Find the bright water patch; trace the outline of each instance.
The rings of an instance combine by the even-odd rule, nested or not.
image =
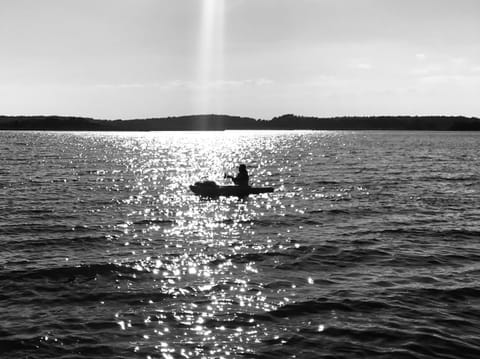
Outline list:
[[[472,358],[479,357],[480,275],[480,216],[478,135],[470,133],[355,132],[116,133],[1,132],[0,137],[0,240],[3,248],[0,257],[0,353],[1,357],[62,358],[199,358],[242,357],[353,358],[453,357]],[[276,192],[243,199],[202,200],[188,192],[188,185],[204,178],[223,182],[223,172],[234,171],[238,163],[247,163],[254,184],[276,187]]]

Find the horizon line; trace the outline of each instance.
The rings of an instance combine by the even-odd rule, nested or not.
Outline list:
[[[292,116],[302,118],[332,119],[347,118],[378,118],[385,117],[389,118],[414,117],[418,118],[429,117],[443,117],[458,118],[460,117],[480,120],[480,116],[472,116],[461,114],[450,115],[446,114],[403,114],[391,115],[393,114],[361,115],[303,115],[292,113],[286,113],[269,118],[264,118],[241,115],[236,115],[220,113],[206,113],[204,114],[195,114],[173,115],[138,117],[121,118],[103,117],[94,117],[83,115],[35,114],[17,114],[13,115],[9,114],[0,114],[0,117],[25,117],[29,118],[40,117],[76,118],[106,121],[128,121],[141,120],[164,119],[171,119],[189,117],[206,117],[211,116],[244,118],[253,119],[257,121],[270,121],[274,119],[286,116]]]

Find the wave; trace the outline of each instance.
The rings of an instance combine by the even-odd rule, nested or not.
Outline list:
[[[88,278],[92,279],[99,275],[108,276],[127,275],[139,272],[128,265],[119,265],[111,263],[106,264],[88,264],[76,266],[72,266],[54,267],[37,269],[8,271],[2,271],[0,274],[0,281],[24,281],[39,280],[68,281],[78,278]]]
[[[480,343],[476,340],[479,331],[471,326],[480,313],[478,308],[471,313],[461,310],[463,304],[478,300],[480,289],[472,287],[460,287],[447,289],[402,291],[393,291],[398,295],[377,300],[367,299],[319,299],[289,304],[274,311],[255,317],[259,321],[265,321],[267,326],[277,326],[287,322],[285,331],[276,336],[263,340],[264,348],[256,354],[261,358],[289,357],[296,352],[299,357],[314,358],[332,358],[335,352],[335,358],[365,357],[380,358],[405,357],[444,358],[476,358],[480,356]],[[410,300],[401,300],[397,296],[408,294],[418,296]],[[331,320],[332,314],[349,321]],[[319,346],[328,349],[312,355]],[[321,329],[314,323],[324,323]],[[447,309],[446,305],[456,305]],[[370,318],[366,323],[363,318]],[[299,327],[292,324],[299,323]]]
[[[93,245],[103,245],[107,244],[116,237],[112,235],[80,236],[76,232],[71,232],[66,235],[54,236],[56,237],[50,235],[49,238],[44,238],[40,236],[26,239],[22,236],[16,236],[4,243],[4,249],[17,250],[25,250],[25,249],[48,246],[48,247],[53,246],[62,248],[66,248],[74,246]]]
[[[41,223],[25,223],[23,224],[15,224],[7,225],[0,227],[0,235],[15,235],[34,234],[38,235],[40,233],[50,234],[61,233],[66,233],[74,231],[77,232],[85,232],[96,231],[102,228],[99,226],[88,226],[72,224]]]
[[[343,249],[339,246],[335,246],[325,245],[327,246],[313,247],[311,253],[298,257],[292,262],[281,263],[276,266],[277,269],[288,270],[300,270],[313,271],[321,267],[331,266],[338,267],[344,267],[361,263],[372,263],[376,264],[383,260],[388,259],[392,257],[392,253],[385,249],[353,248],[347,249]]]
[[[292,253],[285,252],[267,251],[264,252],[238,253],[233,254],[225,256],[226,257],[220,259],[218,258],[212,261],[211,264],[218,264],[230,260],[233,262],[238,263],[261,262],[273,257],[288,257],[293,258],[297,256]]]
[[[425,176],[418,178],[419,181],[423,181],[431,183],[434,182],[444,181],[449,182],[478,182],[478,176],[471,174],[473,175],[469,175],[465,176],[463,175],[451,176],[445,175],[429,176]]]
[[[460,254],[440,253],[438,252],[433,254],[413,253],[397,253],[390,258],[384,260],[380,263],[382,266],[399,267],[418,267],[441,266],[449,266],[447,265],[459,266],[471,263],[478,263],[480,260],[480,254],[475,254],[471,253],[465,254]]]
[[[410,228],[406,227],[400,227],[384,229],[380,229],[358,230],[352,233],[354,235],[390,235],[388,234],[397,235],[403,235],[418,239],[419,238],[428,238],[451,239],[477,239],[480,235],[480,230],[464,229],[421,228],[417,227]]]
[[[163,225],[168,226],[166,225],[171,225],[175,224],[175,221],[174,220],[162,219],[144,219],[146,220],[141,220],[133,222],[134,225]]]
[[[392,307],[383,301],[345,299],[340,301],[319,299],[317,300],[313,300],[289,304],[270,312],[269,315],[276,317],[292,317],[301,315],[301,316],[310,314],[335,311],[350,312],[373,312],[381,310],[389,309]]]
[[[72,358],[72,353],[75,353],[74,357],[82,356],[89,357],[111,357],[119,352],[109,345],[102,343],[101,338],[89,338],[79,333],[79,335],[60,335],[53,340],[45,341],[45,334],[39,333],[38,334],[27,336],[20,336],[13,334],[5,339],[0,339],[0,354],[10,354],[10,357],[47,358]],[[109,322],[105,329],[114,329],[118,326],[113,322]],[[125,354],[124,358],[129,357]]]
[[[267,355],[258,355],[263,358],[289,357],[290,348],[297,348],[297,353],[304,353],[299,357],[312,358],[332,358],[331,353],[335,353],[335,358],[354,358],[358,357],[379,358],[433,358],[454,359],[459,358],[459,352],[462,358],[477,358],[480,353],[480,347],[469,340],[463,340],[439,333],[430,331],[420,332],[413,330],[399,330],[381,326],[358,328],[333,326],[325,328],[321,334],[312,330],[302,330],[298,333],[283,335],[273,339],[265,340],[264,344],[274,349]],[[328,349],[325,354],[318,352],[319,345]],[[313,356],[307,356],[306,353],[317,353]]]
[[[424,300],[428,299],[435,302],[448,303],[454,303],[463,302],[471,300],[476,300],[480,299],[480,288],[476,287],[472,287],[464,286],[466,287],[434,288],[427,288],[411,289],[402,291],[401,294],[406,300],[410,301],[414,298],[421,298]],[[476,311],[480,314],[479,310]]]

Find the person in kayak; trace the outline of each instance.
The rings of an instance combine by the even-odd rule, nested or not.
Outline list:
[[[229,178],[233,181],[235,185],[243,187],[249,187],[249,176],[245,165],[241,164],[238,168],[238,174],[234,177],[230,175],[225,175],[225,178]]]

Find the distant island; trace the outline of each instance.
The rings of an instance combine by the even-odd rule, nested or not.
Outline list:
[[[101,120],[83,117],[51,116],[0,116],[0,130],[44,130],[67,131],[200,131],[205,130],[212,131],[235,130],[389,130],[480,131],[480,118],[457,116],[384,116],[362,117],[333,117],[329,118],[305,117],[288,114],[270,120],[266,120],[243,117],[223,115],[197,115],[173,117],[121,120]]]

